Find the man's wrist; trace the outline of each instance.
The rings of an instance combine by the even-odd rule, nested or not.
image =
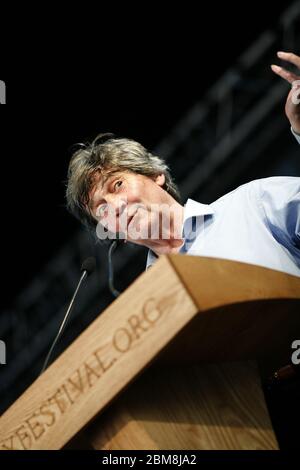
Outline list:
[[[300,144],[300,134],[296,133],[294,129],[291,127],[291,131],[294,136],[299,144]]]
[[[297,136],[300,136],[300,123],[298,122],[296,123],[290,122],[292,130]]]
[[[294,133],[295,134],[300,137],[300,129],[298,130],[296,130],[292,125],[292,130]]]

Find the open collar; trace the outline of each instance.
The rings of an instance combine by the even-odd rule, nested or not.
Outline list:
[[[200,203],[190,198],[188,198],[184,206],[184,211],[182,231],[183,231],[187,221],[193,217],[199,217],[214,214],[214,210],[211,205],[205,204]],[[146,269],[152,265],[156,260],[158,256],[153,250],[149,249],[147,259],[146,265]]]

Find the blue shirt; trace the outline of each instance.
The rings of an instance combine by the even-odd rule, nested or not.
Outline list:
[[[271,178],[258,179],[242,185],[209,205],[204,204],[188,199],[184,207],[184,214],[182,232],[185,243],[179,252],[192,255],[221,258],[233,260],[261,266],[300,276],[300,177],[269,177]],[[149,249],[147,261],[147,268],[155,262],[157,255]]]

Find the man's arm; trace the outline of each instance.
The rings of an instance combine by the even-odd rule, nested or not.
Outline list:
[[[271,65],[272,71],[291,84],[292,88],[289,93],[286,101],[285,110],[286,115],[291,125],[292,131],[298,142],[300,143],[300,76],[294,73],[289,71],[284,68],[277,65]],[[300,57],[292,53],[284,52],[278,52],[277,54],[279,58],[296,66],[300,71]]]

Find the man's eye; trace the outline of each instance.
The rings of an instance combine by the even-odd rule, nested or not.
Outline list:
[[[114,188],[114,189],[118,189],[122,184],[122,181],[120,180],[116,182],[115,181]]]

